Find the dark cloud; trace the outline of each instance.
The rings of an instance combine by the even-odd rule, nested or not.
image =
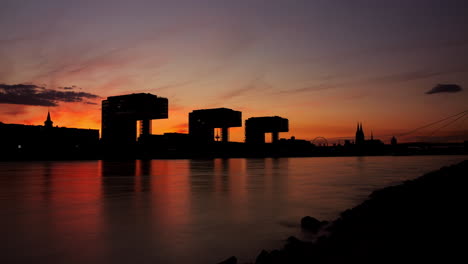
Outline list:
[[[40,106],[57,106],[61,102],[84,102],[83,99],[96,99],[101,97],[94,94],[84,92],[66,91],[60,91],[39,86],[32,84],[0,84],[0,103]]]
[[[76,88],[76,86],[72,86],[70,87],[59,87],[60,89],[67,90],[72,90]]]
[[[438,84],[430,90],[426,92],[426,94],[445,93],[453,93],[460,92],[463,90],[462,87],[456,84]]]

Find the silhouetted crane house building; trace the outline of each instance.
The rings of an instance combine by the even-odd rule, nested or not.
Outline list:
[[[254,117],[250,118],[245,121],[245,142],[251,144],[260,144],[265,143],[265,133],[272,133],[272,143],[278,142],[279,138],[279,132],[289,132],[289,124],[288,119],[282,118],[278,116],[273,116],[271,117]]]
[[[197,143],[209,143],[215,141],[215,129],[217,128],[221,129],[221,136],[222,142],[229,142],[229,134],[228,129],[231,127],[242,127],[242,112],[226,108],[216,108],[214,109],[207,109],[195,110],[189,113],[189,133],[193,141]]]
[[[151,94],[145,93],[139,93],[137,94],[132,94],[108,97],[107,100],[102,100],[102,141],[107,144],[113,144],[117,145],[128,144],[132,144],[136,142],[137,132],[137,121],[140,121],[140,137],[145,137],[151,135],[151,120],[156,119],[168,119],[168,99]]]

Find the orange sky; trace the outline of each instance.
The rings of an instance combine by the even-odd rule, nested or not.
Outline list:
[[[370,1],[360,1],[352,5],[342,1],[299,1],[287,4],[283,1],[237,1],[221,4],[216,1],[201,1],[197,6],[181,0],[165,3],[154,1],[145,3],[120,1],[88,3],[46,0],[39,3],[8,2],[0,13],[0,83],[9,87],[15,84],[33,84],[50,90],[83,92],[100,96],[77,102],[56,101],[57,106],[39,106],[6,103],[0,87],[0,123],[42,124],[49,109],[56,126],[100,129],[100,101],[108,96],[145,92],[169,98],[169,120],[154,120],[152,133],[187,132],[188,113],[195,109],[225,107],[243,111],[243,120],[255,116],[280,116],[290,119],[290,132],[280,135],[311,140],[319,135],[329,138],[354,136],[357,121],[363,123],[366,135],[373,131],[374,136],[387,142],[391,137],[468,109],[468,74],[468,62],[459,55],[468,53],[468,42],[463,21],[468,15],[458,1],[449,1],[441,7],[436,1],[394,1],[377,5]],[[433,126],[402,140],[415,140],[419,136],[443,137],[455,134],[457,140],[467,140],[468,119],[462,118],[442,129]],[[463,89],[457,92],[425,93],[438,84],[458,84]],[[243,128],[232,128],[231,141],[244,141]],[[74,86],[71,91],[60,88]]]

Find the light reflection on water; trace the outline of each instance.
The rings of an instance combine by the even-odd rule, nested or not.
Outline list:
[[[291,235],[302,236],[298,223],[303,215],[311,215],[323,220],[332,220],[341,211],[355,205],[367,197],[372,190],[419,176],[425,172],[466,159],[466,156],[424,156],[420,157],[364,157],[318,158],[242,159],[119,161],[0,162],[0,232],[3,236],[0,258],[0,263],[130,263],[216,263],[232,255],[239,256],[241,261],[253,260],[262,248],[270,249],[280,247],[284,239]]]

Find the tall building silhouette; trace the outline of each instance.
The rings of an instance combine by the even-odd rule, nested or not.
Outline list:
[[[374,139],[373,132],[372,130],[371,132],[370,139],[366,140],[363,128],[362,123],[358,123],[357,126],[355,141],[356,149],[358,152],[359,150],[361,154],[364,153],[382,153],[383,150],[384,152],[384,144],[381,140],[377,139]]]
[[[53,121],[51,119],[50,115],[50,111],[48,111],[47,117],[44,123],[44,127],[47,128],[52,128],[53,126]]]
[[[265,143],[265,133],[272,133],[272,143],[278,142],[279,138],[279,132],[289,132],[289,124],[288,119],[282,118],[278,116],[273,116],[271,117],[254,117],[250,118],[245,121],[245,142],[248,143],[258,144]]]
[[[242,112],[226,108],[216,108],[214,109],[207,109],[195,110],[189,113],[189,133],[193,141],[197,143],[209,143],[215,141],[215,134],[214,130],[217,128],[221,129],[221,136],[222,142],[229,142],[229,133],[228,129],[231,127],[242,127]]]
[[[365,137],[362,126],[362,123],[358,123],[357,126],[356,134],[355,139],[355,144],[358,145],[363,145],[365,142]]]
[[[137,121],[140,121],[140,137],[145,137],[151,135],[151,120],[156,119],[164,119],[168,118],[168,99],[147,93],[141,93],[137,94],[132,94],[108,97],[107,99],[102,101],[102,139],[105,144],[131,144],[136,142],[137,132]]]

